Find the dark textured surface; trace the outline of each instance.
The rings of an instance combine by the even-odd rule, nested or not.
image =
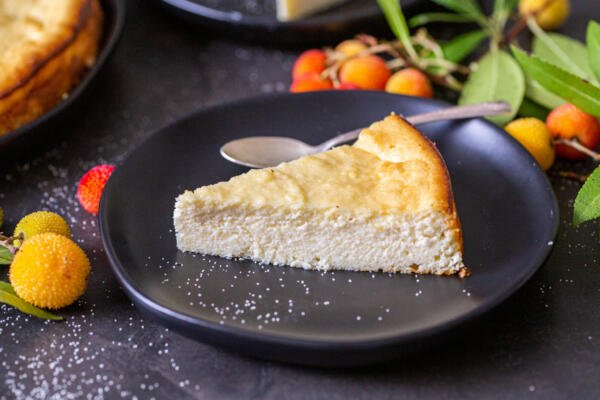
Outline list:
[[[561,207],[561,229],[552,255],[531,281],[504,304],[472,325],[469,332],[417,357],[367,369],[340,371],[299,368],[242,358],[180,336],[140,316],[122,292],[108,268],[99,239],[96,220],[81,210],[74,199],[77,180],[86,168],[101,161],[119,162],[125,153],[158,128],[197,108],[263,92],[286,89],[294,53],[223,41],[207,33],[161,15],[156,8],[132,0],[123,38],[80,114],[65,131],[64,140],[46,151],[23,154],[20,161],[3,168],[0,174],[0,203],[6,212],[7,227],[12,227],[21,215],[44,207],[67,216],[75,236],[92,259],[93,268],[88,291],[78,304],[61,312],[68,317],[65,323],[47,323],[0,305],[0,394],[7,398],[45,397],[66,398],[69,394],[99,398],[299,398],[304,399],[489,398],[597,398],[600,367],[600,249],[596,222],[574,230],[569,224],[572,202],[579,185],[572,181],[552,178]],[[580,0],[566,30],[582,38],[587,18],[600,15],[600,3]],[[563,164],[557,167],[588,172],[593,165]]]

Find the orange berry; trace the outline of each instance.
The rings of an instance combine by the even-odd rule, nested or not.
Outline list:
[[[46,308],[61,308],[71,304],[85,292],[90,266],[89,260],[81,248],[71,240],[65,236],[53,233],[42,233],[25,240],[14,258],[9,271],[9,279],[17,295],[36,306]]]
[[[575,106],[567,103],[560,106],[551,111],[547,118],[546,123],[550,132],[554,138],[560,138],[570,140],[575,139],[581,144],[590,149],[594,150],[600,142],[600,124],[594,116],[586,113]],[[557,144],[556,149],[557,154],[561,157],[569,159],[578,159],[585,158],[586,155],[568,146]]]
[[[326,55],[324,51],[317,49],[312,49],[304,52],[297,58],[294,64],[292,72],[292,77],[294,81],[300,79],[304,76],[310,74],[320,74],[326,67]]]
[[[366,44],[359,40],[355,39],[351,39],[343,41],[336,46],[335,51],[341,53],[347,57],[352,57],[356,56],[368,48]]]
[[[387,92],[405,95],[432,98],[433,96],[433,90],[430,82],[426,75],[420,71],[414,68],[406,68],[393,74],[387,82],[385,88]]]
[[[371,55],[347,60],[342,66],[340,70],[340,81],[345,84],[351,84],[356,86],[361,89],[374,90],[383,90],[387,81],[391,74],[383,59],[377,56]]]
[[[318,74],[310,74],[306,75],[299,79],[294,81],[290,87],[290,92],[296,93],[303,92],[315,91],[324,90],[329,90],[333,88],[333,84],[329,79],[325,79],[321,78]]]

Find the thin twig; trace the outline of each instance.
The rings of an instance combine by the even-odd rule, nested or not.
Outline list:
[[[571,171],[558,171],[558,175],[561,177],[568,179],[575,180],[579,182],[584,183],[587,179],[589,176],[589,174],[579,174],[575,172]]]
[[[595,161],[600,161],[600,154],[586,147],[575,140],[557,139],[554,141],[556,144],[560,144],[568,146],[576,150],[589,156]]]
[[[541,13],[547,9],[555,0],[546,0],[544,4],[534,12],[526,15],[521,16],[513,26],[506,33],[503,37],[499,44],[502,45],[508,44],[512,42],[527,26],[527,22],[530,17],[534,18]]]
[[[500,42],[500,45],[503,45],[511,43],[527,26],[527,17],[524,16],[519,18],[515,24],[505,34]]]
[[[431,81],[437,84],[451,89],[457,91],[461,90],[462,84],[457,79],[452,76],[452,72],[458,72],[464,75],[471,71],[468,67],[439,58],[427,59],[413,59],[408,55],[402,43],[398,40],[386,42],[381,42],[369,35],[360,35],[355,37],[369,47],[353,56],[348,56],[332,49],[327,49],[327,58],[331,64],[320,74],[323,79],[330,79],[335,85],[339,85],[339,78],[338,74],[340,69],[344,63],[352,59],[375,54],[389,55],[392,59],[387,62],[388,68],[394,70],[403,67],[413,67],[425,73]],[[428,37],[425,31],[421,30],[411,41],[431,51],[438,57],[442,49],[433,39]],[[436,67],[440,69],[440,73],[433,73],[428,71],[428,67]]]
[[[405,66],[406,66],[406,62],[401,58],[396,58],[386,62],[386,64],[387,68],[393,71],[401,68]]]

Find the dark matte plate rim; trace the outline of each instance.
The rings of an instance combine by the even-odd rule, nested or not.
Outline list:
[[[380,12],[378,6],[374,3],[372,7],[346,11],[343,18],[334,13],[320,14],[311,17],[290,21],[280,21],[273,17],[245,14],[237,12],[220,10],[196,3],[190,0],[159,0],[166,5],[193,15],[199,16],[223,23],[231,23],[249,27],[258,26],[270,28],[292,28],[315,27],[327,24],[347,22],[349,20],[358,20],[377,16]],[[339,7],[343,7],[342,3]]]
[[[102,68],[114,49],[121,35],[125,21],[126,10],[124,1],[118,0],[101,0],[102,7],[105,17],[108,15],[107,10],[110,10],[110,15],[111,19],[110,24],[104,23],[105,27],[110,26],[110,31],[104,33],[103,39],[104,43],[92,68],[86,72],[82,80],[75,86],[66,99],[61,101],[51,109],[39,117],[16,129],[0,136],[0,149],[4,145],[10,142],[29,131],[44,124],[48,121],[69,108],[80,96],[87,88],[91,82]]]
[[[554,244],[546,246],[540,253],[524,275],[498,295],[465,314],[431,327],[401,335],[387,335],[362,339],[325,340],[300,338],[289,334],[278,334],[263,332],[250,328],[216,324],[212,321],[178,311],[162,305],[143,294],[143,290],[136,286],[128,276],[126,267],[121,263],[111,242],[108,228],[107,211],[108,205],[107,196],[103,196],[100,203],[99,224],[102,241],[112,270],[126,291],[135,302],[150,310],[157,312],[174,321],[190,324],[210,332],[261,342],[314,349],[343,349],[374,348],[405,343],[417,338],[430,337],[447,331],[454,327],[484,314],[499,305],[525,284],[542,265],[552,250]],[[171,127],[193,118],[198,114],[205,114],[224,108],[233,107],[255,102],[273,100],[292,95],[278,93],[249,97],[217,105],[191,113],[152,133],[148,138],[129,153],[122,163],[123,166],[131,156],[156,136],[167,134]],[[519,146],[517,141],[510,138],[531,160],[536,167],[552,200],[551,208],[553,230],[549,233],[548,240],[555,240],[559,225],[559,209],[555,193],[547,176],[537,165],[531,155]],[[450,106],[448,102],[437,100],[428,100],[432,104],[438,106]],[[497,126],[485,120],[480,120],[493,130],[502,131]],[[294,94],[295,97],[311,94]],[[447,279],[459,279],[454,276]]]

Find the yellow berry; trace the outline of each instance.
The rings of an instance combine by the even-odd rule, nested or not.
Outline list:
[[[544,122],[535,118],[521,118],[513,121],[506,126],[505,130],[525,147],[536,160],[543,170],[549,169],[552,165],[555,159],[555,151],[552,136]]]
[[[540,27],[546,30],[554,30],[561,26],[567,19],[570,13],[570,4],[569,0],[520,0],[519,9],[521,15],[531,15],[535,14],[535,19]]]
[[[368,48],[366,44],[359,40],[355,39],[349,39],[340,43],[336,46],[335,51],[341,53],[347,57],[354,57],[356,56]]]
[[[39,211],[30,214],[22,218],[18,223],[15,228],[13,236],[17,236],[22,233],[25,239],[31,238],[32,236],[43,233],[51,232],[62,235],[69,238],[71,235],[70,229],[66,221],[59,215],[55,213],[46,211]]]
[[[25,240],[14,258],[9,271],[9,279],[17,295],[23,299],[39,307],[54,309],[70,305],[84,293],[87,285],[87,279],[90,269],[90,264],[86,255],[70,238],[54,233],[42,233]]]

